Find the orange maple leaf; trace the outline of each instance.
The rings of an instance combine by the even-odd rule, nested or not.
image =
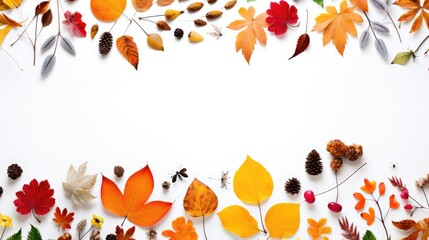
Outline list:
[[[399,208],[400,204],[400,203],[396,201],[395,196],[393,193],[389,198],[389,204],[390,208],[395,209]]]
[[[227,27],[233,30],[240,30],[246,28],[239,32],[236,38],[236,50],[237,52],[241,50],[247,62],[250,63],[250,59],[257,39],[261,44],[265,46],[267,40],[266,33],[264,29],[268,27],[268,25],[265,20],[267,16],[267,13],[262,13],[255,17],[255,10],[251,5],[247,10],[242,7],[239,9],[239,13],[245,20],[236,20],[230,23]]]
[[[346,0],[343,0],[340,5],[340,11],[338,12],[335,7],[331,6],[327,6],[326,9],[327,13],[323,13],[316,17],[316,22],[317,22],[314,26],[312,31],[323,32],[323,44],[324,46],[332,40],[333,43],[340,54],[343,55],[343,54],[347,40],[347,33],[353,36],[357,36],[357,32],[354,24],[355,22],[359,23],[363,22],[362,17],[358,14],[354,12],[354,7],[348,7]]]
[[[400,16],[401,17],[397,20],[400,21],[408,22],[415,18],[411,28],[410,33],[415,32],[419,30],[422,24],[424,18],[427,28],[429,28],[429,13],[426,11],[429,11],[429,0],[425,0],[422,7],[420,4],[420,0],[396,0],[393,4],[397,5],[409,11]],[[419,13],[420,9],[421,11],[420,15],[416,18],[414,17]]]
[[[186,221],[184,217],[179,217],[172,222],[172,226],[173,228],[176,232],[172,230],[166,230],[161,233],[165,237],[169,237],[170,240],[197,240],[198,236],[191,220]]]
[[[420,239],[428,239],[429,237],[429,218],[425,218],[417,222],[411,219],[406,219],[398,222],[392,221],[393,225],[397,228],[401,230],[407,231],[412,230],[412,232],[406,237],[401,239],[406,240],[417,240],[421,232],[423,234],[422,235]]]
[[[104,208],[114,214],[127,218],[136,225],[148,227],[153,225],[156,223],[170,210],[172,203],[168,202],[158,201],[146,202],[152,193],[154,186],[154,181],[152,173],[148,165],[146,166],[129,177],[125,185],[124,194],[123,194],[114,182],[103,175],[101,190],[101,198]]]
[[[68,213],[68,212],[67,208],[65,208],[61,211],[59,207],[56,207],[54,214],[54,216],[53,221],[59,225],[63,230],[67,229],[71,229],[71,225],[70,224],[74,219],[74,213],[72,212]]]

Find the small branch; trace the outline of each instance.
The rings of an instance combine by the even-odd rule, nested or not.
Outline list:
[[[398,37],[400,41],[401,44],[402,42],[402,40],[398,29],[395,23],[387,9],[386,8],[385,11],[387,15],[391,21],[397,33]],[[387,6],[385,7],[387,8]]]
[[[335,172],[336,186],[336,201],[334,202],[338,202],[339,191],[338,184],[338,178],[337,169]]]
[[[423,187],[421,187],[423,193],[428,207],[429,207],[429,203],[428,198],[425,191]]]
[[[38,15],[36,15],[36,19],[35,30],[34,37],[33,52],[33,66],[35,66],[36,60],[36,48],[37,36],[38,20]]]
[[[411,199],[417,204],[421,207],[425,207],[421,204],[414,198],[410,195],[409,196],[410,200]]]
[[[23,70],[23,69],[14,58],[8,51],[5,50],[7,49],[5,49],[0,46],[0,49],[4,51],[14,62],[20,69],[22,72]]]
[[[377,42],[378,41],[379,41],[377,36],[372,26],[372,22],[369,18],[366,12],[364,10],[363,12],[364,14],[369,23],[369,25],[374,36]]]
[[[387,227],[386,227],[383,215],[383,213],[380,206],[378,201],[375,201],[376,204],[380,214],[380,218],[379,218],[382,224],[385,231],[386,237],[386,239],[389,239],[390,238],[388,232]],[[375,200],[374,196],[371,193],[372,198]]]
[[[261,221],[262,229],[263,229],[263,233],[266,234],[267,232],[264,225],[263,220],[261,206],[259,202],[258,203],[258,207]]]
[[[121,227],[123,227],[123,223],[124,225],[126,218],[127,220],[127,216],[125,216],[121,224]]]
[[[308,21],[308,9],[306,9],[306,28],[305,33],[307,33]]]
[[[93,226],[92,226],[87,230],[89,231],[86,231],[81,237],[79,232],[79,240],[82,240],[93,228]]]
[[[429,39],[429,35],[427,36],[423,39],[423,40],[418,46],[414,52],[417,52],[426,40]]]
[[[11,47],[13,47],[15,43],[19,40],[26,31],[28,27],[29,27],[36,17],[36,15],[35,15],[30,22],[25,28],[23,31],[18,37],[11,45]]]
[[[6,228],[6,225],[3,229],[2,233],[0,237],[0,240],[3,238]]]
[[[164,16],[164,14],[160,14],[158,15],[154,15],[148,16],[140,17],[137,19],[142,20],[148,18],[159,17]]]
[[[202,218],[203,216],[203,232],[206,240],[208,240],[205,227],[205,217],[203,214]]]
[[[141,26],[134,18],[132,20],[136,23],[141,30],[148,36],[148,34]]]

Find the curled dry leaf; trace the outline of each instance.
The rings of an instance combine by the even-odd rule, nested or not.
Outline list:
[[[204,4],[205,3],[199,2],[193,2],[195,3],[190,3],[192,4],[188,5],[187,10],[189,12],[196,12],[203,8]]]
[[[163,42],[163,41],[160,35],[155,33],[152,33],[147,36],[147,42],[150,47],[155,50],[160,51],[164,51]]]
[[[190,216],[195,217],[207,216],[213,213],[216,209],[218,205],[218,199],[215,193],[206,185],[195,178],[189,187],[187,191],[183,201],[183,205],[185,210]]]
[[[80,205],[89,201],[95,198],[90,192],[96,182],[96,178],[97,174],[91,175],[85,175],[86,170],[87,166],[87,163],[82,163],[79,167],[77,171],[72,164],[69,168],[67,175],[67,181],[62,183],[63,188],[66,193],[70,196],[72,200],[76,205]]]
[[[218,10],[214,10],[207,12],[206,15],[205,15],[208,20],[213,20],[219,18],[223,13],[222,11]]]
[[[307,49],[310,43],[310,38],[308,34],[307,33],[303,33],[298,39],[296,47],[295,52],[289,59],[289,60],[297,56],[303,52]]]
[[[125,10],[127,2],[126,0],[117,0],[113,1],[109,0],[90,0],[90,4],[91,8],[93,14],[98,20],[108,22],[112,22],[116,20],[121,16],[123,11]]]
[[[116,44],[117,48],[119,51],[123,56],[136,70],[138,69],[139,57],[138,49],[136,43],[133,41],[133,37],[125,35],[117,39]]]

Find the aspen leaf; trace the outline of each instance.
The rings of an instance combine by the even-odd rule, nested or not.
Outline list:
[[[133,65],[136,70],[138,69],[139,57],[138,49],[136,44],[131,36],[123,36],[119,38],[118,38],[116,42],[117,48],[119,51],[130,64]]]
[[[153,201],[146,203],[153,191],[154,187],[154,181],[152,173],[148,165],[145,166],[145,167],[131,175],[126,182],[124,192],[123,194],[116,184],[111,180],[104,176],[102,177],[101,196],[102,203],[105,209],[116,215],[124,217],[128,219],[133,223],[137,225],[147,227],[152,226],[164,217],[170,209],[173,204],[169,202],[157,201]]]
[[[173,0],[157,0],[157,4],[160,6],[167,6],[173,3],[175,1]]]
[[[259,204],[263,202],[268,199],[271,195],[273,190],[273,182],[272,178],[270,174],[262,165],[251,158],[248,155],[245,161],[237,171],[234,176],[233,185],[234,191],[238,198],[242,201],[249,204]]]
[[[271,238],[281,238],[290,237],[294,235],[297,231],[299,227],[300,223],[300,205],[293,203],[278,203],[280,204],[273,205],[268,211],[265,218],[265,222],[269,233]]]
[[[183,205],[185,210],[189,215],[193,217],[197,217],[206,216],[212,214],[216,209],[218,205],[218,199],[215,193],[206,185],[195,178],[189,187],[186,194],[184,198]]]
[[[146,11],[152,6],[153,2],[153,0],[132,0],[132,3],[134,7],[137,11],[142,12]]]
[[[91,9],[93,14],[98,20],[106,22],[111,22],[115,21],[121,16],[123,11],[125,10],[127,1],[125,0],[91,0],[90,3]]]
[[[226,230],[235,234],[242,238],[246,238],[251,236],[259,232],[257,220],[252,216],[250,214],[246,209],[240,206],[236,205],[232,205],[223,209],[218,215],[221,221],[223,226]]]
[[[163,42],[163,41],[160,35],[156,33],[152,33],[147,36],[147,42],[150,47],[155,50],[160,51],[164,51]]]

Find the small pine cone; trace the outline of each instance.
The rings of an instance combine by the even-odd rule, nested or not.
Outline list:
[[[347,146],[347,150],[345,154],[345,158],[351,161],[354,161],[361,157],[363,154],[363,150],[361,145],[354,144]]]
[[[91,240],[100,240],[101,236],[100,238],[100,231],[95,229],[94,229],[91,234],[90,239]]]
[[[3,192],[3,188],[1,186],[0,188],[0,198],[2,196]]]
[[[114,234],[109,234],[106,236],[106,240],[117,240],[117,236]]]
[[[115,166],[114,169],[114,174],[119,178],[123,176],[124,172],[124,168],[121,166]]]
[[[109,32],[105,32],[100,36],[99,45],[99,53],[102,55],[106,55],[111,51],[113,44],[113,37],[111,33]]]
[[[299,180],[296,178],[294,177],[287,180],[285,184],[285,191],[290,194],[297,194],[299,193],[301,188],[301,184]]]
[[[146,234],[147,234],[149,240],[156,240],[157,238],[157,231],[155,229],[151,228]]]
[[[17,164],[14,164],[10,165],[7,169],[7,171],[8,177],[12,179],[13,180],[15,180],[20,177],[23,171],[21,167]]]
[[[163,189],[168,190],[170,187],[170,182],[166,181],[162,182],[162,187]]]
[[[183,37],[184,33],[184,31],[182,29],[178,28],[176,28],[174,32],[174,36],[179,39],[181,39]]]
[[[342,167],[343,161],[341,157],[334,157],[330,164],[330,166],[333,171],[337,171],[338,170]]]
[[[82,220],[77,224],[76,228],[78,232],[81,232],[85,230],[87,224],[87,220],[85,219]]]
[[[329,152],[335,157],[343,157],[347,150],[347,146],[341,141],[337,139],[336,140],[332,140],[328,142],[326,149]]]
[[[323,164],[321,160],[321,158],[319,154],[316,150],[313,149],[308,155],[306,159],[305,165],[305,169],[308,174],[311,175],[317,175],[323,172]]]

